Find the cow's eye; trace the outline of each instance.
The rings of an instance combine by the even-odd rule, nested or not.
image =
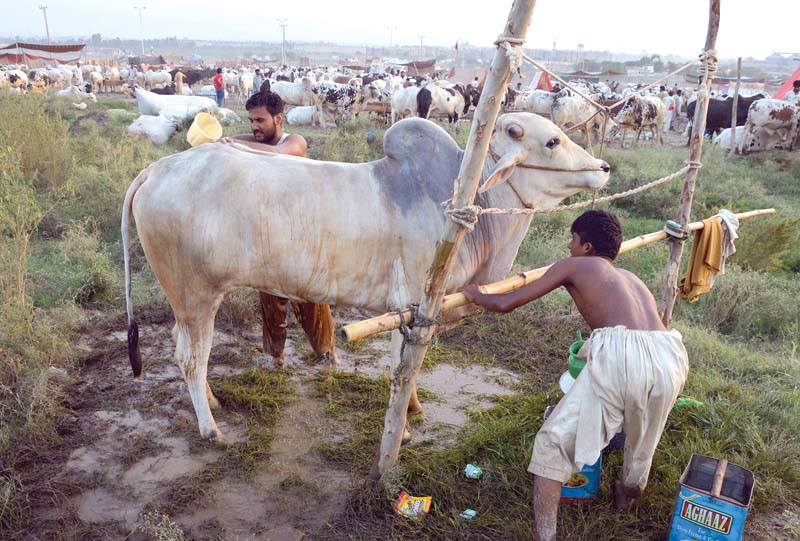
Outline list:
[[[547,141],[546,146],[549,150],[554,148],[561,143],[561,142],[560,138],[556,137],[554,137]]]
[[[520,139],[524,136],[524,131],[522,127],[517,124],[510,124],[506,129],[508,135],[515,139]]]

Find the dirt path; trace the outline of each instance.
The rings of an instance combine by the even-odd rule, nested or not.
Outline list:
[[[105,318],[83,336],[79,345],[86,358],[72,391],[73,427],[61,450],[64,459],[41,471],[58,485],[57,497],[45,498],[35,507],[35,534],[42,538],[124,538],[141,527],[146,513],[157,512],[185,532],[188,539],[297,540],[311,538],[327,522],[334,520],[344,499],[362,480],[356,475],[324,460],[314,448],[321,443],[336,443],[348,435],[348,427],[324,412],[326,405],[314,390],[312,379],[321,369],[307,360],[307,339],[292,328],[286,350],[286,367],[297,392],[280,417],[268,460],[245,477],[234,471],[219,470],[226,450],[200,440],[195,415],[179,370],[172,361],[171,316],[167,308],[137,309],[141,316],[140,333],[145,369],[140,381],[131,379],[123,318]],[[447,442],[466,421],[466,409],[491,406],[490,396],[510,393],[508,386],[517,378],[508,371],[475,367],[462,369],[443,363],[420,375],[420,386],[436,395],[436,401],[427,403],[423,423],[415,429],[415,443],[424,441]],[[271,360],[260,352],[260,327],[254,322],[241,333],[217,329],[209,365],[209,379],[243,373],[257,365],[271,370]],[[388,337],[373,341],[358,355],[339,348],[340,370],[377,377],[389,368]],[[246,439],[247,414],[224,409],[214,414],[222,431],[231,443]],[[144,538],[140,532],[130,538]]]

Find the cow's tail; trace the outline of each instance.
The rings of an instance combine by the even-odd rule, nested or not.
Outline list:
[[[139,335],[138,326],[133,317],[133,306],[131,292],[130,249],[130,229],[133,199],[136,192],[147,179],[147,169],[145,169],[135,179],[127,191],[123,205],[121,223],[125,277],[125,293],[128,322],[128,354],[134,377],[138,379],[142,370],[142,363],[139,345]]]

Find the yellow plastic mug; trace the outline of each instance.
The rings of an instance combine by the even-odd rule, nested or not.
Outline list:
[[[223,128],[217,119],[212,115],[205,112],[201,112],[196,115],[187,133],[186,139],[193,148],[206,143],[217,141],[222,136]]]

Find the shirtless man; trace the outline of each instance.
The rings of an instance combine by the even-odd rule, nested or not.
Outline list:
[[[623,470],[614,484],[614,499],[617,510],[629,510],[646,485],[654,453],[669,413],[684,385],[688,370],[687,355],[678,330],[667,331],[661,321],[653,295],[635,275],[613,266],[622,240],[621,226],[615,216],[604,211],[587,211],[571,225],[570,257],[554,263],[540,279],[510,293],[495,295],[482,293],[478,286],[468,285],[461,290],[469,300],[490,311],[507,313],[562,286],[566,288],[593,332],[578,354],[589,361],[570,390],[559,403],[538,432],[528,470],[534,474],[533,506],[538,541],[555,540],[557,514],[562,484],[585,465],[596,462],[602,450],[617,432],[624,430],[626,434]]]
[[[245,145],[254,149],[291,155],[305,157],[307,150],[306,140],[301,135],[284,133],[282,127],[283,119],[283,102],[279,95],[269,91],[254,93],[245,104],[252,133],[223,138],[219,141],[224,144],[236,143]],[[296,317],[308,336],[315,354],[327,364],[335,364],[336,360],[333,318],[330,307],[326,304],[298,303],[292,302],[292,307]],[[284,358],[284,347],[287,334],[287,316],[289,300],[259,291],[261,313],[263,318],[262,337],[265,352],[273,356],[276,367],[282,366]]]

